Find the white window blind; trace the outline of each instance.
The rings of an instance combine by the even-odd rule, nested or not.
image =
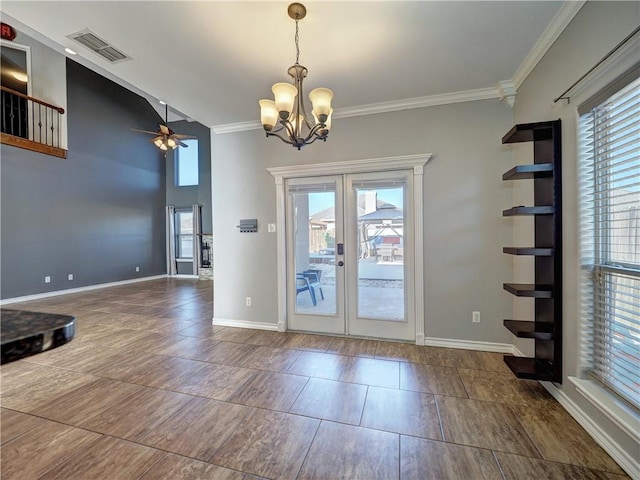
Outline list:
[[[640,79],[636,79],[595,106],[580,116],[580,179],[582,291],[583,302],[582,307],[583,324],[587,326],[583,338],[586,363],[592,376],[636,408],[640,410]]]

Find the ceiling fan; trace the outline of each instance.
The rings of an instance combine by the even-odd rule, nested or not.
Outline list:
[[[137,132],[155,135],[155,138],[149,140],[161,150],[166,151],[170,149],[174,149],[180,146],[186,148],[189,146],[181,140],[188,139],[193,139],[197,138],[196,136],[181,134],[177,134],[167,126],[168,122],[168,105],[165,103],[165,124],[159,124],[159,129],[157,132],[135,129],[130,130]]]

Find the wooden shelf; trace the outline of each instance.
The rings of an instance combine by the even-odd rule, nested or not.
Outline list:
[[[504,320],[503,323],[506,328],[519,338],[530,338],[542,340],[553,340],[554,336],[554,326],[550,323],[546,323],[530,321],[508,320]]]
[[[531,215],[550,215],[554,214],[554,206],[517,206],[510,209],[503,211],[503,216]]]
[[[502,139],[503,144],[532,142],[532,159],[530,164],[515,166],[502,175],[502,180],[532,180],[533,201],[528,206],[520,205],[503,211],[503,216],[533,216],[531,223],[534,228],[530,246],[503,247],[503,254],[534,257],[532,284],[504,283],[503,288],[514,296],[533,299],[534,313],[530,321],[508,319],[503,321],[505,327],[517,337],[531,339],[535,344],[533,349],[536,358],[505,356],[504,361],[518,378],[562,382],[562,355],[563,341],[562,312],[563,308],[562,275],[562,141],[561,120],[515,125]]]
[[[553,370],[553,365],[548,361],[525,357],[517,357],[506,355],[503,358],[508,367],[509,367],[518,378],[547,381],[558,381],[558,379],[554,377]]]
[[[553,298],[553,285],[531,284],[524,284],[504,283],[503,288],[514,295],[519,297],[542,298]]]
[[[515,125],[509,132],[503,136],[502,143],[505,144],[527,142],[545,140],[549,140],[553,138],[553,124],[556,122],[550,121],[548,122],[541,122]]]
[[[503,174],[502,180],[532,179],[539,178],[549,178],[553,176],[553,163],[540,163],[542,164],[520,165],[515,167]]]
[[[521,247],[503,247],[503,253],[513,255],[519,255],[542,256],[554,256],[554,248]]]

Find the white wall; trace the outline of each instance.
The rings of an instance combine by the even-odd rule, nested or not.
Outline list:
[[[634,458],[637,465],[640,446],[588,402],[576,390],[567,377],[580,375],[579,354],[580,327],[579,323],[578,272],[577,139],[577,114],[576,109],[580,102],[579,97],[574,96],[570,104],[563,100],[554,105],[552,101],[586,72],[640,23],[640,8],[638,2],[587,2],[518,90],[514,112],[516,123],[524,123],[562,119],[563,163],[563,291],[563,317],[564,333],[563,352],[564,374],[562,385],[558,385],[560,395],[583,412],[586,419],[592,423],[599,440],[616,444],[620,451],[616,459],[624,464],[624,457]],[[531,193],[527,182],[514,182],[514,205],[531,203]],[[622,64],[614,68],[608,67],[599,81],[600,86],[593,85],[591,95],[626,68]],[[516,276],[521,280],[532,279],[532,263],[516,259]],[[532,318],[525,300],[514,300],[514,318]],[[524,145],[516,149],[516,163],[531,163],[530,151]],[[514,225],[514,244],[520,237],[531,238],[531,232]],[[530,345],[519,339],[517,346],[524,352]],[[631,61],[640,60],[637,49]],[[593,76],[601,75],[602,70]]]
[[[501,217],[501,211],[511,206],[511,185],[501,181],[501,174],[511,167],[511,152],[499,141],[512,125],[512,110],[498,100],[487,100],[335,120],[330,138],[326,143],[314,144],[298,151],[274,138],[266,139],[263,132],[259,130],[212,136],[214,236],[214,314],[216,319],[244,320],[275,325],[277,320],[276,269],[276,235],[266,233],[266,223],[275,221],[276,194],[274,181],[266,167],[385,157],[432,152],[434,158],[426,165],[424,177],[425,227],[425,337],[504,343],[510,341],[510,334],[502,325],[502,319],[510,317],[512,305],[510,295],[502,290],[502,283],[511,277],[512,259],[502,253],[502,246],[512,244],[512,222]],[[258,218],[260,232],[240,234],[236,227],[240,218]],[[472,310],[482,311],[482,324],[471,324]],[[245,296],[253,297],[253,307],[245,307]]]

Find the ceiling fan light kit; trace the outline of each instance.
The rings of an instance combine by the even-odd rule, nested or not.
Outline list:
[[[258,102],[261,108],[261,121],[267,137],[274,136],[300,150],[302,146],[308,145],[319,139],[326,141],[331,127],[331,118],[333,110],[331,106],[333,92],[327,88],[317,88],[308,93],[312,108],[311,117],[306,111],[304,104],[302,84],[308,72],[307,68],[299,64],[299,39],[298,22],[306,16],[306,8],[301,3],[291,3],[288,8],[288,14],[296,23],[295,43],[296,47],[296,63],[288,69],[288,73],[292,78],[292,83],[283,82],[274,84],[272,88],[275,100],[263,99]]]
[[[195,136],[182,134],[177,134],[168,127],[168,105],[163,101],[159,102],[165,106],[165,125],[160,124],[158,132],[145,131],[147,130],[130,129],[133,131],[155,135],[157,136],[150,141],[158,148],[163,151],[174,150],[179,146],[186,148],[189,146],[185,143],[181,141],[185,139],[195,139]]]

